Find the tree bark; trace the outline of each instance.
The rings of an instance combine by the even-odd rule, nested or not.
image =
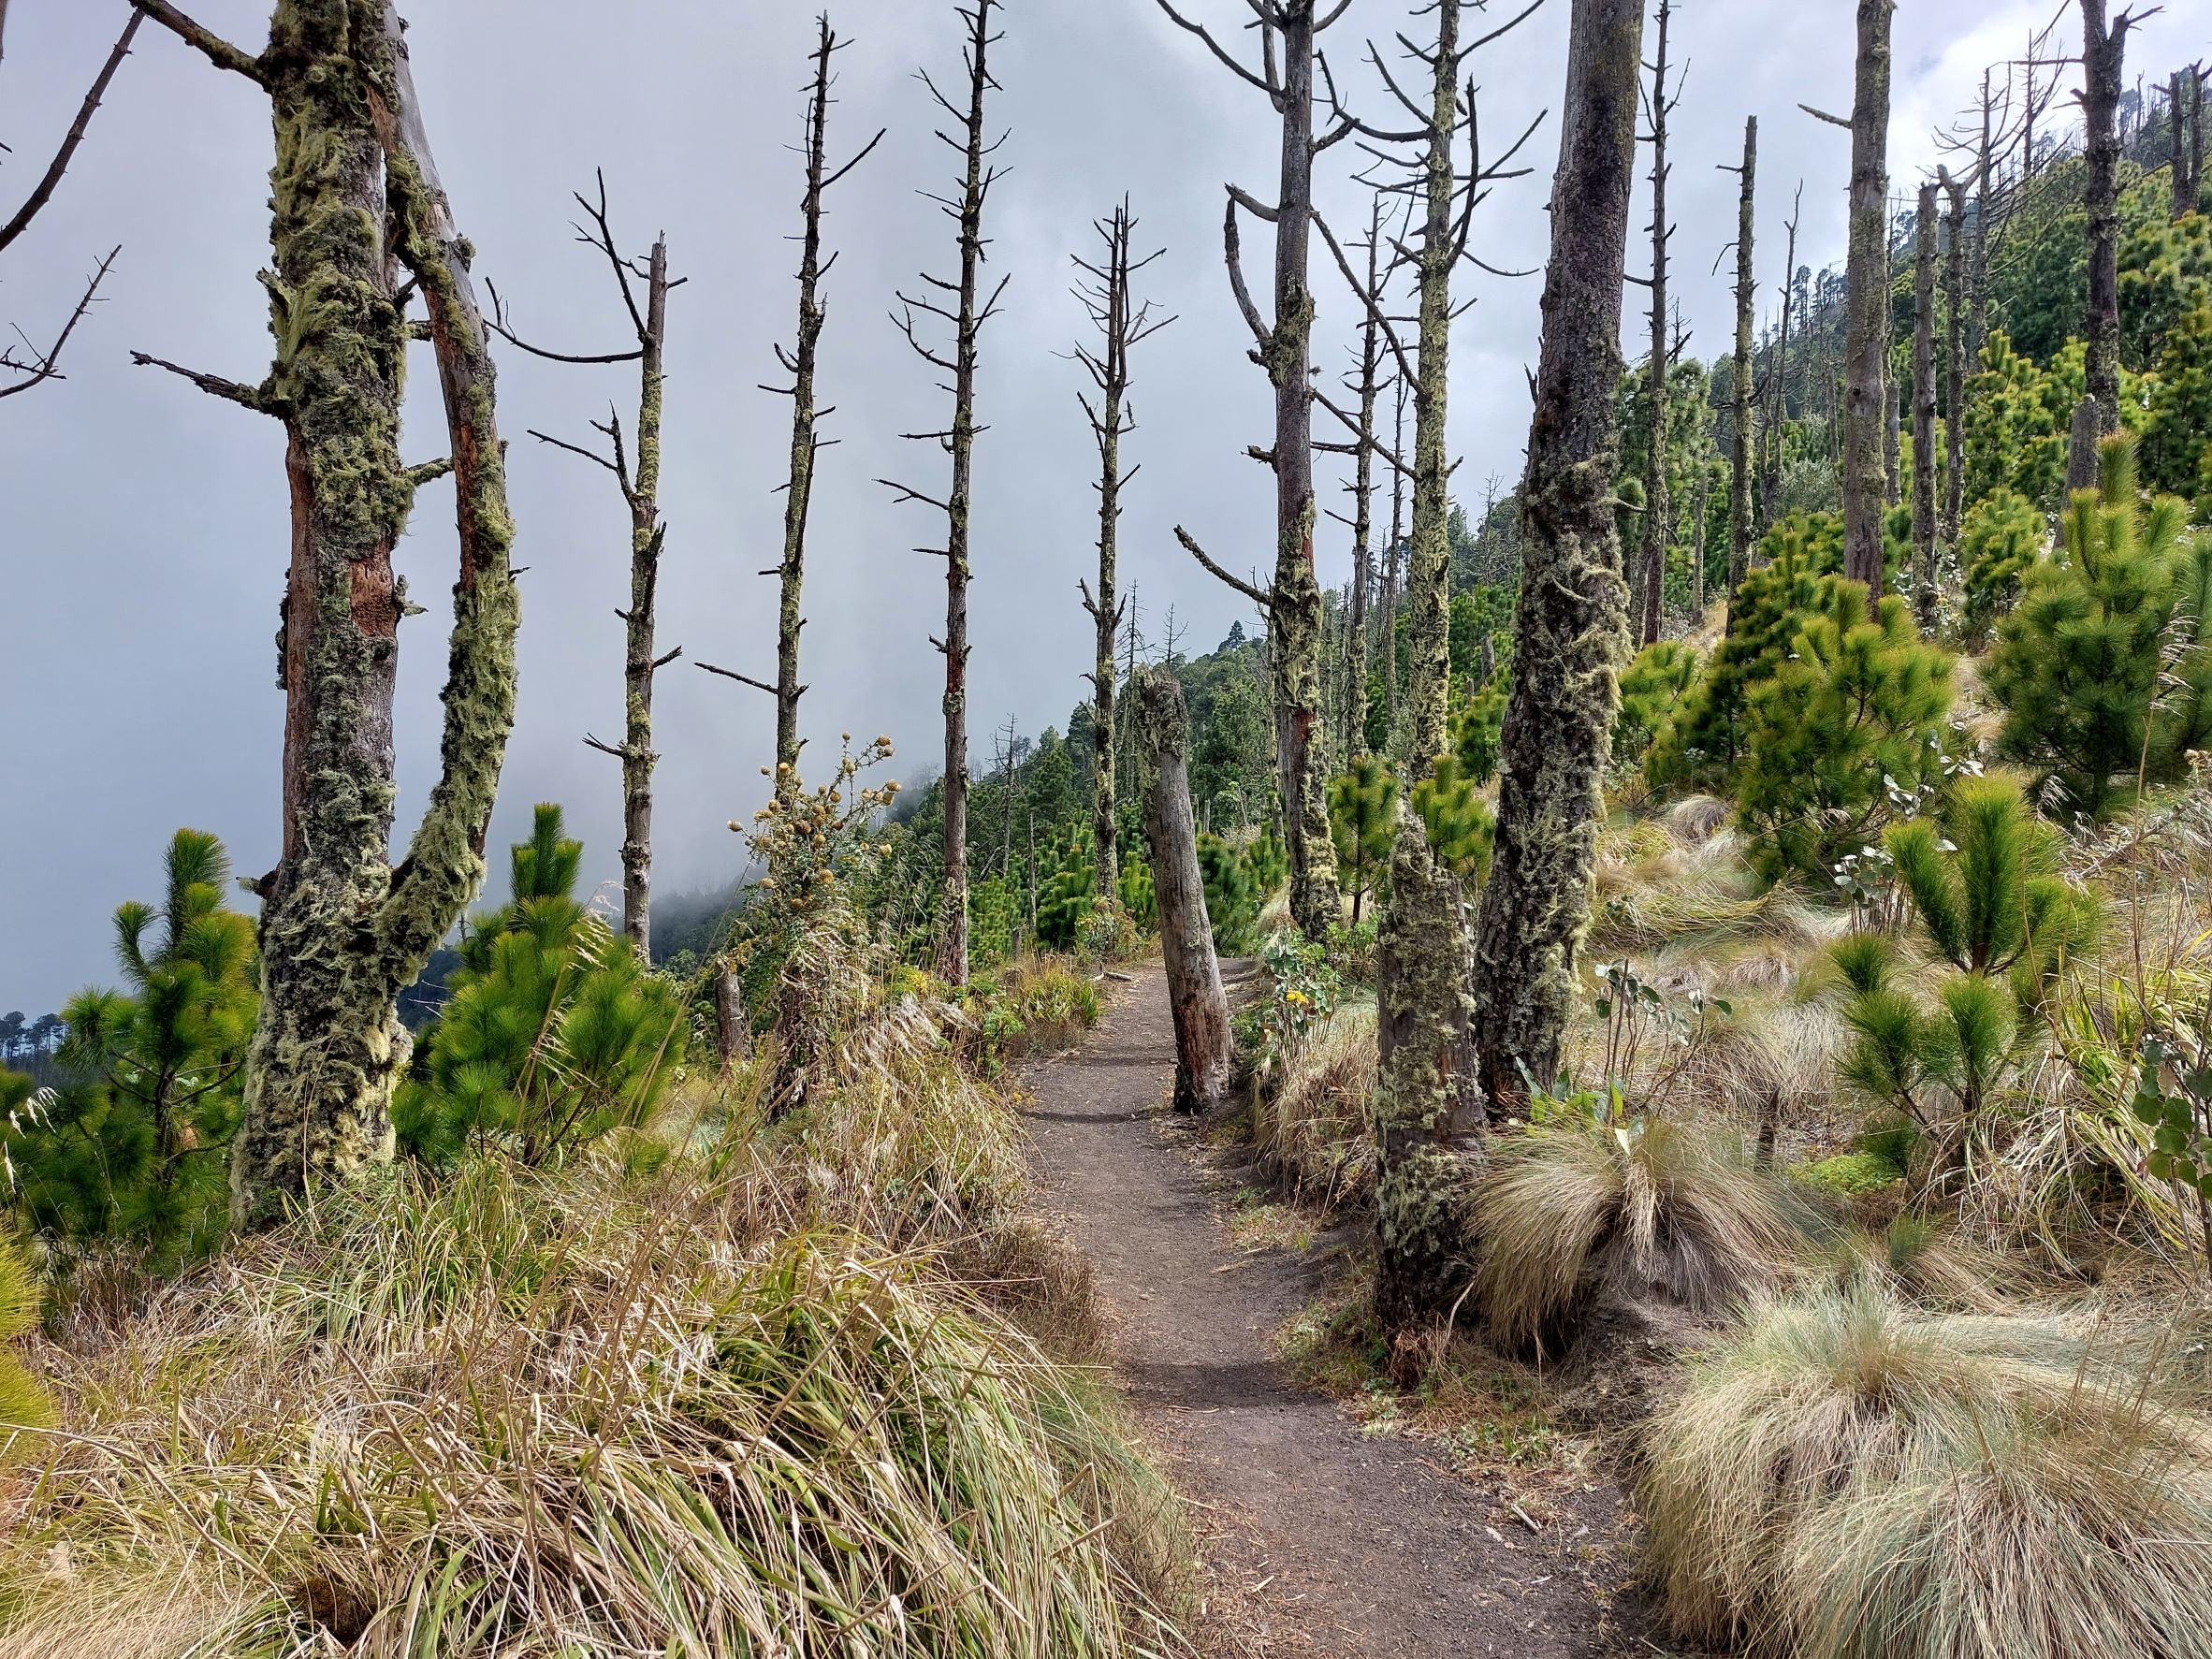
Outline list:
[[[1645,482],[1646,504],[1642,521],[1642,610],[1638,644],[1649,647],[1660,637],[1669,521],[1667,458],[1668,429],[1667,243],[1671,229],[1666,221],[1667,51],[1671,0],[1659,0],[1656,9],[1656,49],[1650,102],[1652,188],[1651,303],[1649,315],[1650,364],[1648,382],[1650,442]]]
[[[1279,792],[1283,802],[1291,910],[1306,938],[1320,940],[1342,915],[1326,793],[1327,753],[1322,685],[1323,604],[1315,567],[1316,502],[1312,466],[1311,332],[1315,308],[1308,282],[1314,155],[1346,135],[1346,125],[1317,140],[1313,119],[1316,36],[1344,11],[1334,6],[1326,21],[1317,19],[1317,0],[1247,0],[1262,37],[1263,74],[1241,66],[1204,29],[1182,17],[1168,0],[1158,0],[1163,10],[1246,81],[1263,90],[1281,117],[1279,182],[1275,204],[1260,204],[1230,185],[1224,221],[1224,252],[1231,285],[1274,392],[1274,444],[1255,454],[1272,467],[1276,480],[1276,560],[1266,603]],[[1238,219],[1241,208],[1274,226],[1273,319],[1263,320],[1249,294],[1242,268]]]
[[[1551,196],[1551,244],[1542,303],[1543,331],[1521,501],[1526,528],[1512,687],[1505,718],[1494,852],[1477,929],[1473,982],[1481,1084],[1492,1103],[1524,1099],[1530,1076],[1548,1084],[1557,1076],[1563,1038],[1576,986],[1576,956],[1589,920],[1593,864],[1625,631],[1624,595],[1610,485],[1618,461],[1619,337],[1625,240],[1635,153],[1642,9],[1638,0],[1579,0],[1573,5],[1560,161]]]
[[[1793,199],[1793,213],[1785,225],[1785,269],[1778,338],[1775,347],[1772,381],[1771,412],[1767,428],[1767,458],[1762,494],[1762,522],[1771,523],[1778,516],[1782,441],[1788,418],[1789,340],[1796,283],[1795,247],[1800,212],[1802,182]]]
[[[643,329],[635,478],[629,490],[632,523],[631,602],[625,616],[625,735],[621,752],[625,834],[620,854],[624,880],[623,930],[642,962],[650,963],[651,776],[658,758],[651,747],[652,697],[659,662],[655,656],[657,578],[664,534],[657,507],[664,371],[665,307],[669,284],[665,238],[655,238],[648,267],[648,307]]]
[[[1736,593],[1748,572],[1752,533],[1752,430],[1754,279],[1754,258],[1757,119],[1755,115],[1746,118],[1742,163],[1739,168],[1739,192],[1735,296],[1736,318],[1731,448],[1730,550],[1727,604],[1731,632]]]
[[[1369,592],[1374,581],[1372,558],[1375,415],[1379,391],[1380,352],[1379,323],[1369,313],[1362,327],[1358,394],[1359,424],[1353,485],[1353,579],[1349,609],[1348,683],[1346,708],[1347,763],[1365,753],[1369,681]],[[1368,293],[1380,291],[1380,247],[1383,236],[1381,191],[1374,196],[1368,249]]]
[[[1985,68],[1980,109],[1981,123],[1976,163],[1974,229],[1969,267],[1968,331],[1965,353],[1968,365],[1979,365],[1987,331],[1988,268],[1992,216],[1996,210],[1998,192],[1995,177],[1995,111],[1989,86],[1989,71]]]
[[[2125,39],[2133,20],[2124,9],[2107,24],[2104,0],[2080,0],[2084,27],[2084,71],[2085,202],[2088,245],[2086,395],[2094,404],[2098,436],[2118,430],[2117,169],[2121,149],[2116,131],[2116,115],[2122,94]]]
[[[390,1091],[409,1049],[394,1001],[481,886],[484,840],[514,707],[517,599],[507,561],[511,540],[490,362],[459,237],[429,155],[396,10],[383,0],[322,5],[279,0],[268,52],[253,57],[170,12],[148,12],[215,62],[257,82],[270,98],[274,135],[271,307],[277,360],[262,386],[224,394],[284,421],[292,508],[291,569],[283,610],[282,682],[286,692],[282,858],[260,880],[261,1003],[249,1055],[243,1121],[233,1146],[232,1209],[239,1225],[266,1225],[321,1180],[348,1177],[391,1154]],[[403,269],[426,301],[450,438],[459,545],[440,777],[403,861],[387,865],[393,806],[392,705],[399,622],[408,607],[390,559],[419,483],[448,466],[406,467],[397,453],[401,370],[409,329],[396,289]],[[294,311],[312,295],[315,327],[299,327]]]
[[[1127,406],[1129,348],[1155,329],[1146,308],[1132,302],[1130,276],[1157,255],[1132,261],[1130,244],[1133,224],[1126,199],[1111,217],[1096,226],[1106,245],[1101,265],[1078,264],[1098,284],[1084,291],[1085,303],[1102,337],[1099,352],[1079,348],[1079,357],[1090,374],[1099,400],[1096,407],[1083,399],[1099,453],[1100,465],[1098,589],[1095,595],[1084,589],[1084,603],[1095,627],[1094,744],[1101,757],[1113,753],[1117,722],[1113,649],[1124,608],[1116,597],[1116,550],[1121,486],[1120,441],[1135,425]],[[1101,901],[1113,902],[1118,896],[1115,779],[1112,764],[1095,764],[1092,818],[1096,891]]]
[[[1938,533],[1936,501],[1936,374],[1934,359],[1934,309],[1938,222],[1935,183],[1920,185],[1917,201],[1914,272],[1914,325],[1912,382],[1914,459],[1912,516],[1914,551],[1914,585],[1916,612],[1924,633],[1934,625],[1935,560]]]
[[[1944,355],[1945,488],[1941,532],[1943,546],[1953,558],[1957,558],[1963,512],[1964,437],[1963,403],[1966,365],[1967,265],[1965,229],[1966,202],[1963,182],[1943,174],[1948,208],[1944,287],[1946,303]]]
[[[1233,1048],[1227,1002],[1218,968],[1196,847],[1196,829],[1187,785],[1188,725],[1181,686],[1167,667],[1140,668],[1131,684],[1143,760],[1144,792],[1143,822],[1150,857],[1177,1051],[1175,1110],[1185,1113],[1210,1113],[1228,1099]]]
[[[1846,578],[1863,583],[1877,596],[1883,591],[1883,522],[1889,475],[1884,459],[1889,305],[1886,211],[1886,140],[1890,97],[1890,34],[1895,0],[1856,0],[1857,41],[1852,120],[1847,295],[1846,387],[1842,426],[1842,484]]]
[[[949,311],[927,295],[903,299],[902,331],[924,360],[952,376],[953,417],[948,430],[910,435],[941,444],[951,459],[951,490],[941,502],[900,486],[905,497],[942,510],[946,519],[947,606],[944,636],[934,642],[945,661],[942,882],[935,956],[937,976],[954,986],[967,983],[969,958],[968,822],[969,784],[967,719],[970,511],[978,344],[982,327],[995,313],[1005,278],[986,299],[980,292],[981,268],[987,255],[982,225],[988,195],[998,175],[986,159],[997,146],[985,138],[985,94],[996,86],[987,67],[988,48],[1001,37],[989,31],[993,0],[976,0],[956,9],[968,25],[966,58],[968,80],[966,108],[954,104],[928,81],[937,101],[956,123],[961,137],[944,140],[964,156],[958,209],[947,208],[958,224],[959,274],[956,283],[924,277],[932,291],[956,295],[956,310]],[[952,358],[922,345],[916,334],[917,312],[953,325]]]
[[[2193,73],[2178,69],[2170,76],[2168,85],[2168,119],[2170,148],[2170,219],[2176,221],[2194,210],[2194,180],[2190,176],[2189,154],[2190,114],[2184,76],[2193,80]]]

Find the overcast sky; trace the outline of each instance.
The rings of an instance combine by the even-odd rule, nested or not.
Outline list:
[[[263,95],[148,26],[52,206],[0,262],[0,319],[42,337],[108,246],[124,250],[56,384],[0,404],[1,701],[12,741],[0,798],[0,1007],[40,1011],[111,970],[108,914],[122,898],[157,895],[160,846],[179,824],[219,833],[245,871],[274,862],[282,714],[273,640],[287,541],[279,428],[127,360],[133,347],[249,383],[265,373],[269,111]],[[789,403],[758,389],[793,327],[798,134],[814,7],[798,0],[412,0],[410,41],[431,138],[459,221],[526,333],[575,352],[628,344],[606,269],[570,238],[571,192],[605,168],[618,232],[639,253],[665,229],[675,270],[666,406],[662,645],[686,648],[657,692],[656,887],[662,895],[728,879],[740,851],[724,824],[759,805],[773,731],[769,699],[691,667],[701,657],[773,677],[775,588]],[[1269,436],[1270,400],[1226,288],[1218,234],[1225,180],[1273,196],[1273,116],[1146,0],[1008,0],[992,121],[1011,131],[988,219],[993,268],[1013,279],[984,341],[976,479],[971,720],[979,756],[1010,712],[1026,734],[1067,721],[1091,649],[1074,583],[1094,560],[1093,457],[1068,351],[1085,327],[1068,261],[1092,249],[1091,221],[1128,192],[1145,248],[1167,248],[1142,280],[1174,326],[1139,350],[1121,569],[1157,641],[1171,602],[1192,649],[1209,648],[1244,609],[1173,546],[1175,521],[1236,569],[1266,562],[1272,539],[1270,480],[1242,451]],[[957,79],[959,33],[951,0],[844,0],[833,150],[843,155],[884,125],[890,138],[834,195],[822,398],[835,404],[808,544],[804,720],[817,758],[845,732],[893,736],[904,775],[939,755],[942,565],[908,550],[942,533],[873,481],[890,475],[941,494],[943,455],[895,434],[941,426],[947,401],[887,319],[895,287],[953,268],[950,224],[917,191],[949,189],[954,166],[915,68]],[[524,437],[531,426],[578,438],[609,403],[634,408],[633,372],[536,362],[505,350],[500,367],[525,604],[519,711],[492,834],[496,886],[534,800],[562,801],[595,884],[617,875],[618,767],[581,740],[618,735],[627,520],[606,474]],[[1708,273],[1736,223],[1734,163],[1746,113],[1760,115],[1759,270],[1771,292],[1791,190],[1804,180],[1803,259],[1841,257],[1848,138],[1797,109],[1849,107],[1851,0],[1677,0],[1674,55],[1689,77],[1673,131],[1676,284],[1698,357],[1726,348],[1732,269]],[[124,18],[123,0],[11,0],[0,86],[0,205],[10,211],[50,153]],[[1991,61],[2016,52],[2055,0],[1901,0],[1896,24],[1893,182],[1910,179]],[[1462,501],[1520,472],[1539,284],[1481,277],[1453,341],[1451,435]],[[398,560],[427,614],[403,630],[399,734],[402,842],[433,776],[453,535],[450,485],[427,488]],[[1553,0],[1476,64],[1485,132],[1506,136],[1558,102],[1568,0]],[[1477,244],[1493,266],[1539,267],[1556,128],[1549,120],[1528,151],[1537,174],[1499,186],[1477,218]],[[1355,0],[1331,57],[1371,120],[1390,120],[1361,44],[1405,26],[1412,0]],[[2212,0],[2170,0],[2131,42],[2131,61],[2153,71],[2205,52]],[[1357,313],[1330,271],[1317,268],[1318,362],[1342,368]],[[193,0],[198,20],[251,49],[265,39],[268,0]],[[1321,205],[1341,231],[1361,216],[1353,145],[1322,158]],[[408,458],[443,454],[430,364],[417,357]],[[1348,531],[1324,527],[1324,580],[1348,574]],[[1245,235],[1255,290],[1266,293],[1267,238]],[[1186,0],[1233,35],[1235,0]]]

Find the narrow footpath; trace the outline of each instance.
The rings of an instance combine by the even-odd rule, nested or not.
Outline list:
[[[1318,1289],[1313,1270],[1289,1254],[1230,1247],[1198,1168],[1162,1137],[1155,1118],[1172,1090],[1173,1047],[1164,977],[1154,964],[1117,994],[1083,1048],[1029,1070],[1023,1078],[1045,1208],[1091,1263],[1113,1324],[1117,1367],[1146,1430],[1193,1508],[1207,1568],[1209,1608],[1201,1625],[1210,1659],[1321,1655],[1336,1659],[1463,1659],[1491,1654],[1539,1659],[1618,1651],[1600,1632],[1607,1621],[1572,1542],[1531,1535],[1506,1513],[1503,1529],[1481,1490],[1440,1468],[1419,1441],[1364,1435],[1334,1403],[1294,1386],[1273,1358],[1271,1335]]]

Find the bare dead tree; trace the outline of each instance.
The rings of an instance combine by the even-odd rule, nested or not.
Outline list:
[[[1783,432],[1788,418],[1789,346],[1796,276],[1795,250],[1801,210],[1802,180],[1794,193],[1792,215],[1785,221],[1785,270],[1781,291],[1780,333],[1770,359],[1769,414],[1766,425],[1766,457],[1762,492],[1761,523],[1771,523],[1778,516]]]
[[[1588,924],[1595,844],[1626,618],[1611,483],[1618,458],[1619,327],[1638,104],[1642,9],[1639,0],[1574,0],[1559,165],[1551,195],[1551,241],[1542,305],[1543,327],[1521,503],[1525,517],[1524,567],[1516,619],[1517,648],[1501,743],[1502,761],[1494,851],[1476,932],[1473,988],[1480,1083],[1493,1106],[1525,1099],[1529,1080],[1556,1078],[1566,1020],[1576,994],[1576,958]]]
[[[1094,223],[1105,247],[1097,264],[1077,257],[1074,264],[1091,280],[1075,290],[1101,340],[1096,348],[1079,344],[1075,355],[1090,375],[1098,401],[1079,393],[1099,457],[1097,592],[1078,579],[1084,607],[1095,622],[1095,663],[1089,677],[1094,691],[1094,743],[1101,758],[1113,753],[1116,720],[1114,647],[1125,607],[1116,596],[1117,533],[1122,488],[1140,468],[1121,469],[1120,444],[1137,426],[1128,400],[1130,349],[1175,319],[1155,317],[1148,303],[1133,299],[1131,279],[1165,250],[1133,259],[1130,242],[1135,225],[1126,197],[1108,218]],[[1102,901],[1113,901],[1119,890],[1114,767],[1103,761],[1094,766],[1093,825],[1096,891]],[[1169,655],[1172,661],[1174,643],[1171,612]]]
[[[971,471],[975,426],[975,382],[981,329],[997,313],[1008,278],[1002,277],[986,298],[979,287],[989,243],[982,233],[988,195],[1001,172],[989,159],[1005,140],[986,138],[986,94],[1000,89],[986,66],[989,48],[1003,37],[989,29],[994,0],[974,0],[954,9],[968,26],[964,59],[968,74],[967,105],[955,105],[923,70],[921,78],[939,107],[952,118],[959,137],[939,128],[939,138],[964,158],[959,197],[930,196],[958,226],[959,275],[956,281],[923,274],[923,284],[945,299],[898,294],[903,312],[895,320],[911,347],[924,361],[953,377],[946,388],[954,400],[951,425],[942,430],[901,434],[910,439],[939,444],[951,459],[951,484],[943,500],[884,479],[901,499],[942,511],[947,525],[944,547],[918,549],[944,560],[947,573],[947,618],[943,638],[931,640],[945,660],[943,888],[936,953],[937,973],[950,984],[965,984],[968,969],[968,764],[966,718]],[[923,317],[952,327],[951,357],[923,342],[919,330]]]
[[[2107,22],[2104,0],[2080,0],[2084,32],[2082,108],[2085,138],[2084,203],[2088,220],[2088,262],[2085,398],[2095,406],[2094,428],[2099,437],[2118,429],[2117,169],[2121,151],[2114,122],[2121,97],[2126,36],[2139,17],[2124,8]],[[2087,488],[2094,483],[2093,472],[2081,477],[2070,457],[2069,488]]]
[[[1965,226],[1966,206],[1965,182],[1940,167],[1937,177],[1944,188],[1947,205],[1943,285],[1945,301],[1944,400],[1946,478],[1941,533],[1945,549],[1957,556],[1963,514],[1964,437],[1963,400],[1966,371],[1966,327],[1968,271]]]
[[[133,10],[81,103],[75,118],[46,167],[16,211],[0,227],[0,251],[4,251],[22,234],[51,200],[86,135],[92,120],[124,57],[128,55],[145,12]],[[119,245],[99,260],[70,313],[47,346],[35,345],[18,330],[23,347],[0,346],[0,399],[15,396],[62,376],[58,366],[65,347],[94,304],[99,288],[121,252]],[[4,4],[0,4],[0,27],[4,27]]]
[[[607,420],[589,423],[607,442],[604,451],[531,429],[531,437],[604,468],[613,476],[630,520],[630,604],[615,613],[624,625],[624,736],[618,747],[586,735],[585,745],[619,761],[624,828],[620,855],[623,876],[623,930],[642,961],[650,961],[651,778],[658,757],[651,748],[651,717],[656,672],[682,654],[680,646],[655,657],[657,582],[665,532],[659,512],[667,296],[683,279],[669,278],[665,236],[658,236],[644,259],[621,255],[611,228],[604,170],[600,171],[595,198],[574,196],[590,225],[575,224],[576,240],[605,257],[637,345],[596,355],[554,351],[524,340],[513,330],[498,291],[487,282],[494,311],[488,326],[494,334],[529,354],[561,363],[598,365],[636,362],[640,371],[633,472],[619,416],[611,406]],[[644,285],[641,310],[636,284]]]
[[[1735,594],[1748,573],[1752,531],[1752,426],[1755,285],[1754,249],[1757,140],[1757,117],[1746,117],[1742,164],[1734,169],[1739,180],[1739,223],[1736,242],[1736,321],[1733,374],[1731,452],[1730,546],[1727,604],[1732,630]]]
[[[1380,645],[1383,657],[1387,748],[1395,749],[1399,735],[1400,673],[1396,626],[1404,555],[1404,472],[1393,469],[1390,536],[1385,554],[1380,600]],[[1404,418],[1408,398],[1408,385],[1404,375],[1393,371],[1393,453],[1403,453]]]
[[[1317,136],[1313,123],[1317,39],[1347,7],[1342,0],[1317,17],[1323,0],[1244,0],[1260,37],[1260,66],[1256,71],[1224,48],[1208,29],[1158,0],[1165,15],[1201,42],[1217,61],[1267,97],[1283,123],[1277,199],[1271,206],[1231,183],[1224,217],[1224,250],[1232,293],[1256,342],[1252,357],[1267,372],[1276,401],[1274,443],[1247,451],[1273,470],[1277,487],[1275,569],[1267,590],[1230,575],[1179,526],[1177,538],[1209,572],[1261,605],[1267,616],[1279,785],[1284,804],[1292,912],[1306,937],[1318,940],[1340,917],[1341,905],[1325,793],[1326,759],[1321,701],[1322,603],[1315,564],[1316,501],[1312,463],[1311,331],[1315,307],[1308,279],[1314,158],[1350,133],[1350,123],[1339,120]],[[1243,269],[1238,218],[1240,211],[1275,227],[1273,319],[1263,318],[1249,291]]]
[[[1346,444],[1317,443],[1316,448],[1354,457],[1353,478],[1345,488],[1354,502],[1350,517],[1332,510],[1329,516],[1351,529],[1353,536],[1353,575],[1349,596],[1344,713],[1346,761],[1365,752],[1369,649],[1368,630],[1369,591],[1374,583],[1372,541],[1373,533],[1374,463],[1377,445],[1375,416],[1383,363],[1380,324],[1375,312],[1385,282],[1382,260],[1384,190],[1372,192],[1369,234],[1364,245],[1367,282],[1361,297],[1370,300],[1361,327],[1357,367],[1343,382],[1353,400],[1352,435]]]
[[[1229,1011],[1207,913],[1187,779],[1188,724],[1182,688],[1169,666],[1140,668],[1130,684],[1143,760],[1143,824],[1150,857],[1177,1053],[1174,1107],[1180,1113],[1207,1113],[1229,1099],[1233,1047]]]
[[[512,536],[487,332],[473,298],[468,243],[457,228],[429,153],[400,19],[391,0],[353,0],[343,7],[277,0],[268,51],[248,54],[161,0],[139,0],[139,10],[269,96],[276,142],[271,372],[256,386],[190,374],[202,389],[282,422],[294,524],[280,659],[286,703],[281,862],[257,880],[261,996],[232,1168],[232,1215],[241,1226],[271,1222],[315,1183],[350,1176],[391,1155],[390,1090],[409,1051],[394,1003],[482,886],[484,844],[514,707],[517,603],[509,557]],[[392,741],[399,620],[412,610],[390,557],[419,486],[450,472],[456,482],[458,548],[440,775],[403,859],[388,865],[395,785]],[[450,458],[408,466],[396,451],[410,301],[423,298],[443,395]],[[286,296],[314,296],[315,327],[293,327]]]
[[[1845,577],[1881,591],[1884,560],[1882,524],[1890,482],[1884,453],[1886,417],[1889,292],[1886,199],[1886,141],[1890,97],[1890,30],[1896,0],[1857,0],[1854,107],[1849,122],[1804,105],[1810,114],[1849,130],[1852,141],[1846,300],[1845,390],[1841,436]]]
[[[2196,131],[2201,116],[2201,82],[2196,65],[2175,70],[2169,78],[2167,109],[2170,141],[2170,217],[2176,221],[2195,211],[2198,193],[2198,181],[2192,165],[2201,143]]]
[[[1652,147],[1652,266],[1650,277],[1626,279],[1647,288],[1651,297],[1649,314],[1650,358],[1647,383],[1649,444],[1646,470],[1640,575],[1636,586],[1641,602],[1639,643],[1647,647],[1659,640],[1670,514],[1666,453],[1669,439],[1667,306],[1667,254],[1673,227],[1666,218],[1668,115],[1680,101],[1680,80],[1672,95],[1667,91],[1667,57],[1671,0],[1657,0],[1655,60],[1645,65],[1652,77],[1644,103],[1648,124],[1643,138]]]
[[[782,554],[778,565],[760,574],[779,577],[778,677],[772,685],[731,669],[700,662],[702,669],[765,692],[774,697],[776,713],[774,790],[787,805],[796,799],[800,788],[798,712],[807,687],[799,679],[806,540],[816,466],[821,449],[837,441],[819,437],[819,423],[835,410],[815,406],[819,343],[827,317],[820,289],[837,255],[822,259],[821,232],[826,192],[871,153],[885,136],[882,128],[849,160],[833,169],[828,164],[826,140],[834,53],[851,43],[837,38],[826,12],[821,15],[805,126],[805,187],[802,195],[797,326],[793,348],[775,347],[779,365],[792,376],[792,386],[761,387],[793,400],[793,423],[785,497]]]
[[[1938,230],[1937,184],[1931,181],[1921,184],[1917,199],[1915,256],[1914,269],[1913,419],[1914,456],[1912,517],[1914,552],[1914,584],[1916,611],[1923,631],[1931,630],[1935,620],[1935,562],[1938,533],[1935,482],[1937,395],[1934,353],[1934,315]]]

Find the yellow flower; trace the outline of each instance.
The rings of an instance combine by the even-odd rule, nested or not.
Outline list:
[[[1290,1002],[1303,1004],[1307,999],[1303,993],[1294,988],[1286,993],[1286,1000]]]

